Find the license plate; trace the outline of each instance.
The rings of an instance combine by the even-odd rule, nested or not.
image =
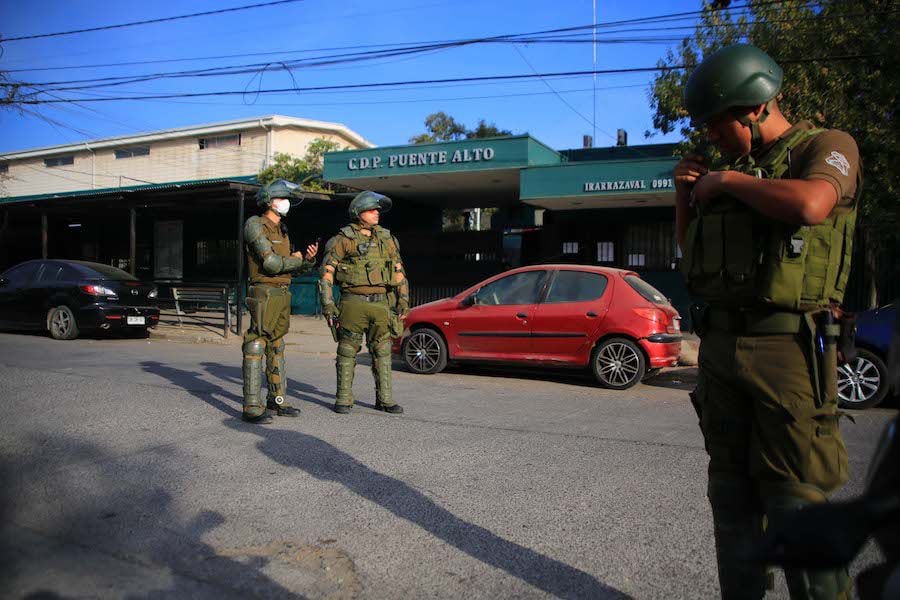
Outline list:
[[[127,325],[145,325],[145,316],[127,316],[126,319]]]

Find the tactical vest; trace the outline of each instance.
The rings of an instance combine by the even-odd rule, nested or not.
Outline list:
[[[392,239],[390,231],[379,227],[373,228],[371,236],[364,236],[349,225],[339,230],[339,234],[352,240],[352,249],[344,257],[335,269],[335,280],[342,287],[373,286],[380,286],[389,287],[393,285],[392,276],[394,269],[394,262],[389,243]]]
[[[697,208],[697,215],[688,225],[681,268],[691,295],[701,298],[713,305],[732,307],[766,307],[790,311],[808,311],[842,301],[850,269],[856,209],[837,206],[823,223],[813,226],[794,225],[766,217],[737,200],[726,196],[711,201],[706,208]],[[729,169],[767,179],[779,179],[789,174],[790,150],[801,142],[821,133],[821,129],[805,130],[801,129],[779,141],[759,160],[743,157]]]

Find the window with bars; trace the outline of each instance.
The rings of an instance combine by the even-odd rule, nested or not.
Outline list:
[[[128,148],[118,149],[114,150],[116,159],[124,159],[139,156],[146,156],[150,154],[150,146],[136,146]]]
[[[0,162],[0,174],[4,174],[8,173],[9,169],[9,164],[6,162]]]
[[[614,248],[614,242],[609,241],[597,242],[597,262],[606,263],[614,263],[615,259]]]
[[[218,147],[239,146],[241,145],[241,133],[236,134],[232,134],[217,136],[201,138],[198,141],[200,150],[209,149]]]
[[[233,266],[238,254],[238,244],[237,240],[198,240],[195,245],[196,257],[196,264],[197,268],[205,272],[209,271],[214,272],[230,269]]]
[[[578,254],[579,250],[579,242],[563,242],[563,254],[571,255]]]
[[[623,240],[622,254],[628,267],[638,267],[650,270],[671,270],[676,260],[676,245],[674,223],[670,221],[660,222],[636,223],[627,226]]]
[[[54,167],[70,165],[74,165],[74,155],[68,155],[66,156],[61,156],[46,158],[43,161],[46,167]]]

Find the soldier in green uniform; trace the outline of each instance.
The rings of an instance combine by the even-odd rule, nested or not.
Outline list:
[[[788,513],[806,505],[825,502],[848,478],[847,454],[838,425],[836,382],[836,344],[839,328],[835,319],[848,279],[861,170],[856,142],[844,131],[816,129],[807,121],[791,125],[779,110],[775,99],[782,85],[783,71],[768,55],[753,46],[737,44],[710,55],[691,74],[685,89],[685,102],[694,126],[704,126],[706,136],[731,163],[712,169],[703,156],[688,154],[675,166],[677,234],[684,256],[681,266],[691,295],[704,301],[691,309],[695,328],[701,337],[698,387],[692,395],[709,456],[708,497],[712,507],[720,584],[723,598],[763,598],[770,579],[765,567],[747,561],[747,552],[763,531],[764,523],[776,523]],[[851,585],[846,569],[814,570],[786,569],[785,576],[792,598],[846,598]]]
[[[292,273],[313,270],[318,244],[307,246],[305,257],[301,251],[291,252],[287,228],[283,220],[299,192],[299,186],[284,180],[277,180],[258,190],[257,203],[263,210],[262,215],[250,217],[245,223],[244,234],[248,259],[250,286],[247,301],[251,322],[243,338],[243,420],[256,423],[269,423],[271,419],[266,412],[267,408],[274,410],[280,416],[298,417],[299,411],[285,401],[287,380],[284,355],[284,337],[288,332],[290,320],[290,286]],[[265,356],[268,392],[266,403],[262,402],[260,395],[263,356]]]
[[[391,208],[391,198],[366,190],[355,197],[348,206],[351,222],[327,242],[323,259],[320,287],[323,313],[330,323],[339,322],[336,364],[337,388],[334,410],[338,413],[349,413],[354,403],[352,388],[356,358],[365,336],[372,363],[372,369],[376,385],[376,409],[393,414],[403,413],[403,408],[393,401],[391,375],[391,340],[403,332],[402,322],[409,310],[409,289],[399,252],[399,244],[389,231],[379,225],[380,215]],[[340,306],[336,308],[333,292],[334,283],[341,287]]]

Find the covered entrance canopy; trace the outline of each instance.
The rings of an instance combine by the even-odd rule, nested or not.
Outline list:
[[[520,186],[520,174],[525,168],[542,165],[560,165],[565,158],[529,135],[497,138],[473,139],[455,142],[386,147],[328,153],[325,157],[324,180],[358,188],[374,190],[400,200],[406,199],[443,208],[495,207],[519,204]]]
[[[678,159],[666,157],[608,161],[572,162],[558,165],[525,169],[521,172],[520,198],[523,203],[546,209],[557,210],[571,210],[663,206],[674,206],[675,200],[672,173]]]

